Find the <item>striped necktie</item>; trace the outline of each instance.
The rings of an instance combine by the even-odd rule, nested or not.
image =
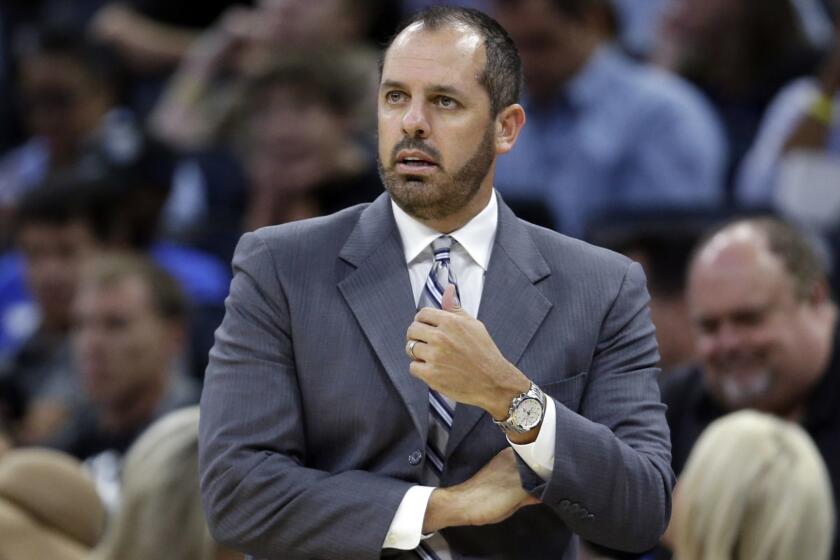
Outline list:
[[[426,458],[422,483],[429,486],[438,486],[445,466],[445,451],[452,425],[455,402],[431,389],[429,393],[429,435],[426,447]],[[456,295],[460,301],[457,282],[450,266],[450,250],[453,238],[444,235],[439,237],[432,242],[434,261],[418,302],[418,308],[430,307],[441,309],[444,289],[450,284],[455,285]],[[423,560],[434,560],[451,558],[447,543],[439,533],[423,541],[415,551]]]

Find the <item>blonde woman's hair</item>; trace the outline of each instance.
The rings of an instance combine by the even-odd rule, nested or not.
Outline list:
[[[99,547],[94,551],[93,560],[145,560],[163,558],[170,560],[211,560],[216,557],[217,547],[208,530],[201,507],[199,491],[197,458],[199,407],[189,407],[169,414],[152,425],[131,448],[126,457],[123,475],[121,506]]]
[[[807,433],[797,425],[772,416],[752,411],[741,411],[726,416],[714,422],[706,429],[693,449],[680,479],[674,503],[673,527],[676,558],[680,560],[712,560],[745,559],[780,560],[798,558],[813,560],[828,559],[832,547],[835,516],[830,479],[820,454]]]

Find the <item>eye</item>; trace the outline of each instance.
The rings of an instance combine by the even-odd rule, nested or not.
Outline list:
[[[751,309],[749,310],[744,310],[736,314],[733,318],[737,324],[748,327],[753,327],[762,323],[766,316],[766,310],[760,309]]]
[[[714,319],[708,318],[702,318],[696,321],[696,325],[698,329],[702,334],[709,335],[714,334],[718,327],[718,321]]]
[[[390,104],[395,104],[401,102],[405,97],[405,93],[398,91],[388,91],[385,95],[385,101]]]
[[[448,109],[453,108],[457,106],[457,102],[453,98],[446,96],[439,96],[436,101],[439,106],[443,108]]]

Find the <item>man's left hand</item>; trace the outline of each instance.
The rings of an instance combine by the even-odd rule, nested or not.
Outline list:
[[[488,412],[499,421],[507,418],[512,398],[528,390],[530,382],[526,376],[504,358],[483,324],[466,313],[457,302],[454,286],[449,285],[443,294],[443,309],[423,308],[416,315],[407,332],[407,341],[417,341],[413,346],[414,361],[410,365],[410,373],[425,382],[431,388],[457,402],[478,406]]]

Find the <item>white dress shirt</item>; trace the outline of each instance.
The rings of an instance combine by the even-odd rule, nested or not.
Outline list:
[[[486,207],[463,227],[449,234],[455,241],[450,250],[450,268],[458,284],[462,307],[471,317],[477,317],[487,268],[489,264],[498,224],[498,204],[494,193]],[[431,244],[441,233],[423,224],[403,211],[392,201],[393,212],[402,241],[414,298],[417,304],[434,260]],[[417,547],[422,537],[422,526],[431,493],[436,488],[418,485],[409,489],[398,508],[382,547],[409,550]],[[550,478],[554,462],[555,424],[555,404],[549,397],[546,402],[546,413],[536,442],[524,445],[510,444],[513,448],[538,476],[545,480]]]

